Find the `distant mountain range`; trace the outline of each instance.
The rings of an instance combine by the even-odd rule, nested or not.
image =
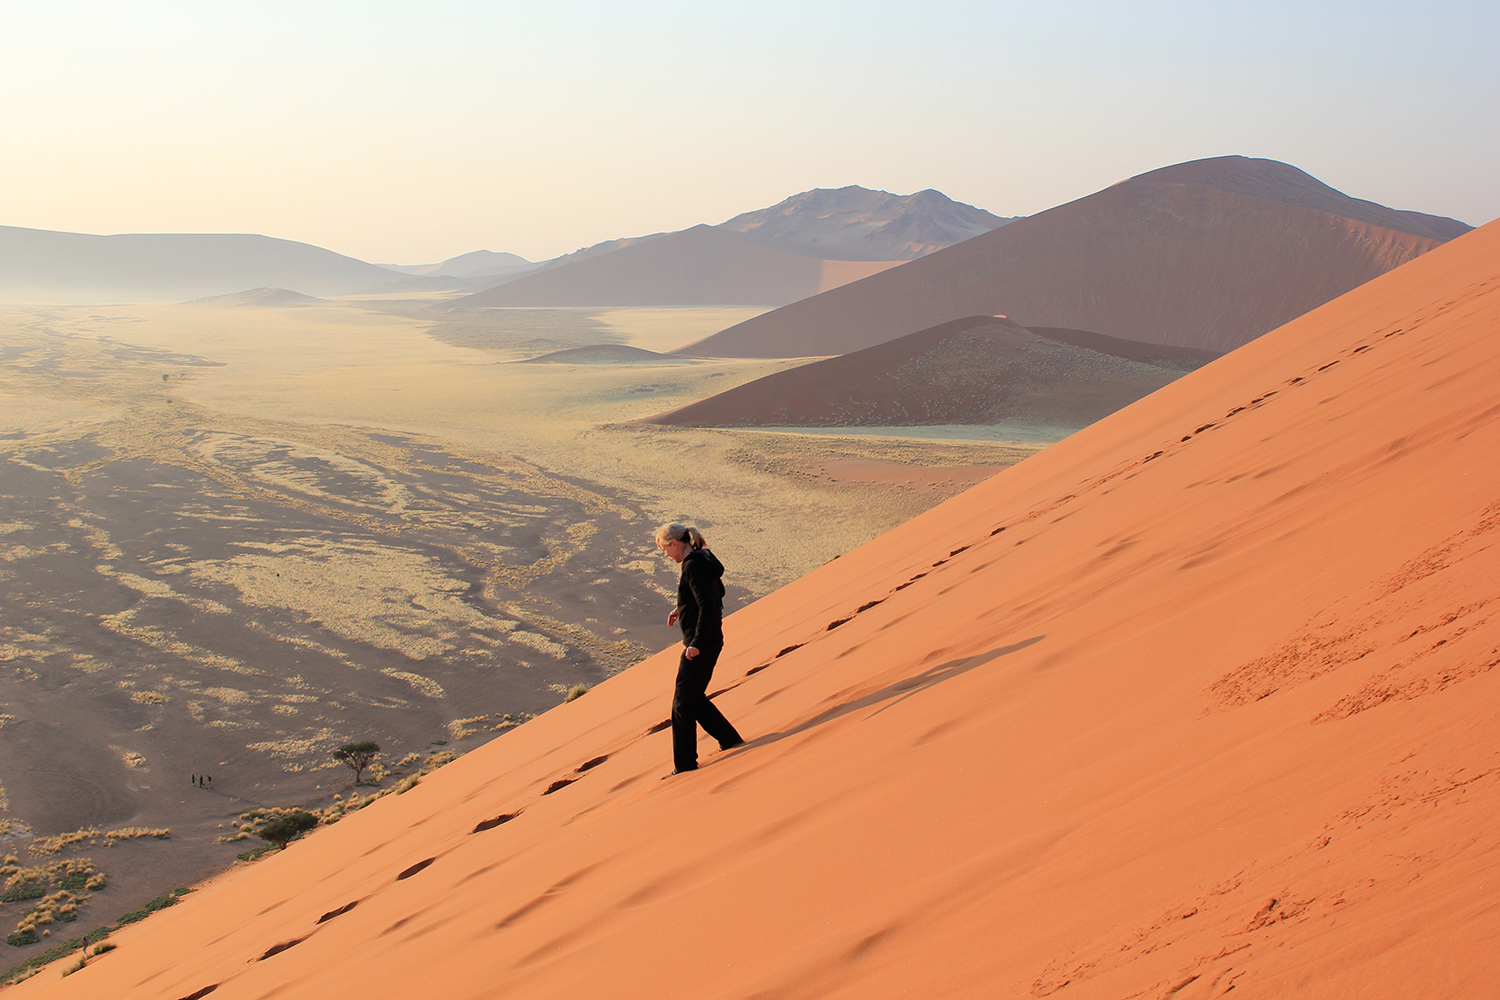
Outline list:
[[[758,305],[774,306],[793,302],[900,264],[896,261],[827,260],[778,249],[729,230],[705,225],[636,241],[606,253],[577,257],[561,266],[540,268],[490,288],[452,301],[455,310],[476,307]]]
[[[993,230],[1015,220],[960,203],[930,188],[905,197],[852,185],[836,189],[816,189],[798,194],[766,209],[740,214],[716,228],[739,233],[762,245],[828,259],[882,261],[914,259]]]
[[[1150,172],[1030,218],[1006,219],[927,190],[904,196],[852,186],[808,191],[714,226],[611,240],[539,264],[511,253],[477,250],[434,264],[378,266],[304,243],[246,234],[140,234],[105,236],[0,227],[0,300],[60,302],[186,300],[272,287],[318,297],[365,293],[470,292],[448,301],[453,309],[483,307],[745,305],[774,309],[684,350],[703,355],[771,357],[843,354],[971,315],[1007,315],[1022,325],[1078,329],[1129,339],[1226,351],[1470,229],[1462,222],[1356,200],[1282,162],[1234,156],[1195,161]]]
[[[1005,314],[1020,325],[1078,329],[1133,340],[1226,352],[1471,229],[1457,220],[1391,209],[1347,196],[1286,163],[1232,156],[1193,161],[1142,174],[1084,198],[1015,222],[889,270],[784,306],[715,334],[678,353],[730,357],[781,357],[846,354],[963,316]]]
[[[78,302],[125,301],[179,301],[261,288],[291,289],[312,296],[340,295],[360,291],[403,276],[396,272],[305,243],[250,234],[137,234],[102,236],[0,226],[0,299],[15,301]]]
[[[782,305],[942,248],[1010,221],[928,190],[904,197],[852,186],[804,192],[767,209],[742,214],[721,225],[605,241],[548,261],[533,262],[512,253],[477,250],[433,264],[371,264],[303,243],[250,234],[144,234],[107,236],[0,227],[0,300],[65,302],[185,300],[273,287],[315,296],[471,289],[476,292],[526,280],[513,291],[455,303],[459,307],[491,305]],[[590,262],[632,251],[602,269]]]
[[[700,225],[682,231],[609,241],[548,261],[534,269],[496,276],[489,288],[453,302],[455,308],[502,306],[583,306],[784,305],[948,247],[1014,221],[953,200],[931,189],[906,196],[850,186],[803,192],[768,208],[742,214],[717,226]]]

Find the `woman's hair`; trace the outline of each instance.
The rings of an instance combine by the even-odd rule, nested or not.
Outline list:
[[[662,525],[656,529],[655,536],[657,542],[678,541],[686,541],[692,550],[706,548],[706,539],[698,529],[674,522]]]

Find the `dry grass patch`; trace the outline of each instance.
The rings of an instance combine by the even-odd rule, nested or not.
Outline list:
[[[171,830],[164,828],[130,827],[104,830],[94,826],[45,838],[35,839],[28,847],[35,854],[55,854],[83,843],[93,846],[111,847],[121,840],[152,838],[165,840],[171,838]]]

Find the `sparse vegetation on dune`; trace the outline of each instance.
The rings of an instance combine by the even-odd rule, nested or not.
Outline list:
[[[116,945],[103,940],[109,932],[109,928],[102,928],[79,938],[73,938],[36,953],[0,974],[0,985],[12,985],[36,975],[42,968],[93,943],[95,956],[115,949]],[[85,959],[80,954],[80,961],[68,971],[75,971],[83,966]]]
[[[0,904],[29,903],[6,942],[16,947],[31,944],[50,934],[50,924],[74,922],[92,894],[107,886],[107,878],[89,858],[75,858],[35,867],[23,867],[15,855],[8,855],[0,869],[0,877],[4,877],[4,888],[0,895]]]
[[[458,758],[459,754],[450,750],[431,751],[425,758],[421,754],[410,753],[402,758],[401,766],[419,762],[421,766],[413,773],[403,775],[398,771],[394,773],[402,779],[391,787],[376,789],[363,796],[352,792],[347,798],[335,793],[331,804],[321,809],[308,809],[301,807],[259,807],[242,813],[234,823],[238,830],[236,834],[220,837],[220,843],[248,839],[253,836],[268,840],[270,844],[237,854],[238,861],[254,861],[319,825],[332,825],[348,815],[366,807],[378,799],[391,794],[402,794],[419,784],[423,776]],[[301,817],[311,817],[311,824]],[[289,830],[291,835],[282,837]]]
[[[171,829],[159,828],[133,827],[101,830],[97,826],[34,840],[28,847],[35,854],[54,854],[83,843],[93,846],[111,847],[121,840],[142,838],[171,839]]]
[[[79,960],[61,973],[66,976],[84,967],[88,959],[116,950],[117,945],[106,940],[109,934],[123,926],[146,919],[151,914],[175,904],[180,898],[194,890],[180,887],[169,894],[156,897],[139,909],[122,915],[114,925],[99,928],[79,938],[73,938],[36,953],[0,974],[0,986],[15,984],[36,975],[42,968],[81,949]],[[34,934],[29,941],[12,940],[7,943],[18,946],[36,942]],[[94,948],[90,954],[87,950],[91,944]]]
[[[504,731],[521,724],[534,717],[529,713],[503,713],[498,718],[496,724],[490,727],[491,731]]]

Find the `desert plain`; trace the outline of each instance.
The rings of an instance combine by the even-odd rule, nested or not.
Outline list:
[[[1032,453],[1067,430],[984,428],[860,429],[859,435],[659,427],[632,422],[805,361],[662,358],[649,364],[517,364],[550,351],[607,342],[664,353],[756,314],[758,309],[509,309],[442,313],[440,298],[391,295],[265,308],[265,296],[139,305],[0,306],[0,586],[7,610],[0,632],[0,820],[17,866],[84,860],[111,879],[65,931],[72,937],[224,866],[258,844],[236,818],[264,806],[323,808],[375,792],[492,739],[672,643],[666,622],[676,571],[654,551],[651,528],[674,518],[701,526],[730,568],[729,609],[766,594]],[[356,788],[330,752],[360,739],[382,744],[374,785]],[[0,904],[6,930],[31,903]]]

